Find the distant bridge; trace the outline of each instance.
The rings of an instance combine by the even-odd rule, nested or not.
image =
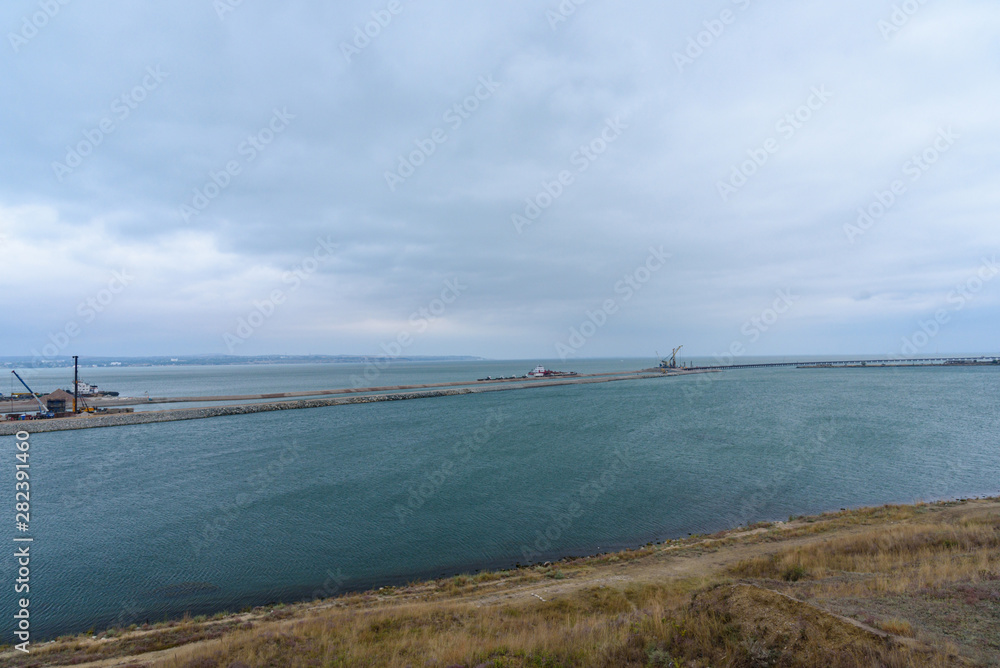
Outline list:
[[[1000,364],[1000,356],[983,356],[979,357],[915,358],[911,359],[853,360],[827,361],[806,361],[771,363],[762,363],[734,365],[698,366],[685,368],[701,370],[726,370],[789,367],[820,367],[829,368],[855,366],[882,366],[920,365],[935,366],[973,364]]]

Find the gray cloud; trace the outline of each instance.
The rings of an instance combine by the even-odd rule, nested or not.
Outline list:
[[[247,353],[375,353],[456,276],[470,287],[416,339],[409,353],[531,357],[554,356],[556,344],[596,308],[661,245],[673,255],[578,352],[585,356],[641,355],[682,342],[691,354],[715,354],[742,340],[750,354],[825,352],[891,353],[997,250],[997,131],[994,118],[1000,87],[995,40],[1000,8],[980,0],[924,5],[911,17],[893,17],[894,3],[850,1],[828,6],[723,0],[677,8],[647,1],[623,6],[589,0],[559,23],[549,23],[558,6],[518,1],[486,6],[399,0],[400,11],[385,21],[387,2],[240,4],[220,17],[210,0],[189,0],[162,6],[17,1],[0,10],[5,95],[0,104],[0,245],[10,322],[0,337],[9,354],[31,354],[72,321],[82,328],[70,347],[82,354],[225,352],[223,334],[277,288],[288,298],[240,349]],[[985,284],[932,342],[940,350],[991,350],[999,282]],[[752,344],[740,329],[767,308],[781,288],[800,295],[793,308]],[[573,180],[518,234],[512,219],[566,170]],[[80,310],[124,267],[136,278],[88,323]],[[859,237],[846,231],[897,180],[906,188]],[[949,128],[959,138],[916,178],[907,166]],[[322,238],[337,244],[337,252],[295,283],[292,277]],[[416,151],[421,164],[392,191],[385,178]],[[26,40],[24,22],[54,3],[60,10]],[[359,28],[381,17],[376,36],[344,57]],[[819,86],[832,94],[803,120],[794,117]],[[734,169],[753,173],[723,202],[718,184],[732,181]],[[616,117],[628,126],[603,148],[601,130]],[[98,143],[67,172],[53,165]],[[500,86],[462,108],[485,79]],[[594,141],[603,152],[581,162],[579,150]],[[277,109],[286,127],[267,134]],[[207,205],[195,215],[182,212],[198,200]],[[149,68],[165,73],[153,87]]]

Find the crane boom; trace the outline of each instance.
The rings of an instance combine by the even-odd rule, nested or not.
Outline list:
[[[668,369],[672,369],[677,368],[677,364],[676,360],[677,354],[683,347],[683,345],[676,347],[672,350],[672,354],[669,360],[665,359],[660,359],[660,368]],[[659,357],[658,352],[656,357]]]
[[[38,403],[39,407],[39,412],[42,414],[47,414],[49,413],[48,409],[40,400],[27,384],[16,371],[12,370],[12,372],[14,375],[28,391],[33,399]]]

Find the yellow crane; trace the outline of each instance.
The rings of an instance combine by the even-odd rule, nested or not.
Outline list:
[[[673,369],[677,368],[677,360],[676,362],[677,353],[684,347],[682,345],[672,350],[672,354],[669,360],[661,360],[660,364],[661,368],[669,369]]]

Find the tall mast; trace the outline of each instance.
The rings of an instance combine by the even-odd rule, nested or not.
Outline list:
[[[78,356],[73,356],[74,362],[74,383],[73,412],[75,414],[77,414],[78,391]]]

